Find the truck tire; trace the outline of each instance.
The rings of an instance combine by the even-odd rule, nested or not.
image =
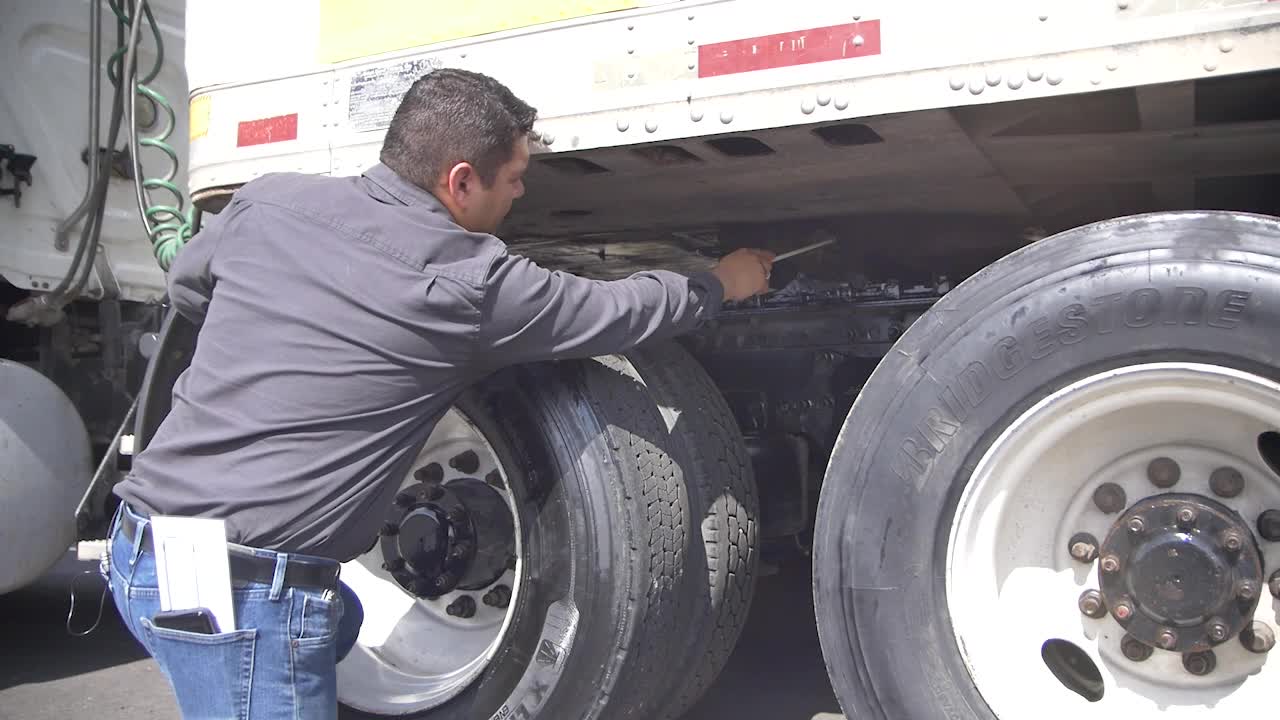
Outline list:
[[[819,636],[834,688],[848,717],[934,719],[1065,717],[1233,717],[1268,704],[1280,667],[1265,661],[1277,624],[1266,581],[1280,566],[1280,529],[1260,514],[1280,504],[1280,220],[1214,211],[1136,216],[1082,227],[1022,248],[959,285],[907,331],[877,368],[844,423],[822,487],[815,531],[814,590]],[[1222,539],[1237,532],[1235,549]]]
[[[741,432],[723,396],[699,363],[677,343],[644,346],[627,354],[627,358],[659,408],[676,449],[683,458],[689,508],[694,522],[701,528],[691,536],[685,564],[681,637],[689,638],[681,659],[667,663],[676,680],[653,717],[670,720],[681,717],[703,694],[723,669],[744,627],[754,591],[758,561],[757,549],[758,503],[752,468]]]

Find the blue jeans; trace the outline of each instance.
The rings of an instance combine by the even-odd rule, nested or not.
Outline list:
[[[108,579],[117,609],[129,629],[159,665],[172,687],[184,720],[332,719],[337,717],[336,664],[355,645],[363,615],[358,601],[349,588],[340,584],[337,592],[315,588],[284,586],[284,555],[258,549],[252,552],[278,561],[273,583],[233,581],[232,591],[236,630],[212,635],[195,633],[154,626],[152,619],[161,608],[153,552],[125,533],[117,519],[110,534]],[[136,521],[140,539],[149,521],[122,505],[121,511]]]

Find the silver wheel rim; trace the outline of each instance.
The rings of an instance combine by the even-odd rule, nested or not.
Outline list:
[[[364,610],[364,620],[356,646],[338,666],[338,695],[340,702],[366,712],[391,715],[419,712],[441,705],[459,694],[483,672],[498,650],[510,626],[522,571],[520,521],[507,482],[507,474],[480,430],[455,408],[442,417],[400,487],[414,485],[413,471],[435,462],[444,469],[444,485],[467,476],[481,478],[496,470],[503,478],[499,492],[504,496],[515,526],[516,564],[487,588],[470,591],[454,590],[434,600],[416,597],[401,587],[384,567],[381,550],[376,546],[366,554],[342,565],[342,579],[358,595]],[[470,450],[481,459],[478,471],[465,474],[451,467],[448,460]],[[448,615],[447,607],[463,595],[470,595],[475,602],[475,615],[467,619]],[[511,590],[511,599],[505,608],[488,605],[482,598],[500,584]]]
[[[1139,717],[1202,718],[1206,712],[1264,712],[1280,678],[1280,670],[1267,654],[1250,652],[1236,637],[1214,648],[1217,669],[1201,677],[1186,671],[1181,654],[1156,650],[1146,661],[1132,662],[1120,649],[1126,630],[1109,614],[1096,619],[1082,615],[1078,601],[1085,590],[1099,588],[1099,562],[1082,563],[1067,552],[1074,534],[1084,531],[1102,540],[1120,514],[1105,515],[1093,500],[1094,489],[1107,481],[1123,488],[1130,508],[1140,499],[1169,492],[1202,494],[1236,510],[1251,527],[1262,510],[1280,508],[1280,479],[1259,453],[1258,436],[1280,429],[1280,385],[1254,375],[1217,366],[1186,363],[1163,363],[1132,366],[1091,376],[1045,398],[1006,428],[980,460],[959,502],[951,528],[945,572],[947,604],[960,654],[980,694],[998,718],[1135,718]],[[1066,640],[1085,652],[1100,673],[1104,692],[1094,703],[1067,688],[1050,670],[1040,654],[1046,640]],[[1276,629],[1280,607],[1267,590],[1265,580],[1280,567],[1280,549],[1259,537],[1264,583],[1252,619]],[[1237,468],[1246,480],[1243,492],[1231,499],[1215,498],[1208,479],[1213,470],[1223,466]],[[1163,456],[1180,464],[1181,480],[1170,490],[1153,486],[1147,475],[1148,463]]]

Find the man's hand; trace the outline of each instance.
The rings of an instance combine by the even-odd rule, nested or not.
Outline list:
[[[724,288],[724,300],[729,301],[740,301],[769,290],[768,282],[775,254],[766,250],[744,248],[735,251],[722,258],[712,272],[720,281]]]

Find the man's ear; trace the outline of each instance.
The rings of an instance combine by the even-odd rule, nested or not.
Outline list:
[[[447,180],[449,194],[461,202],[475,189],[475,185],[479,182],[479,177],[470,163],[462,162],[455,165],[450,169]]]

